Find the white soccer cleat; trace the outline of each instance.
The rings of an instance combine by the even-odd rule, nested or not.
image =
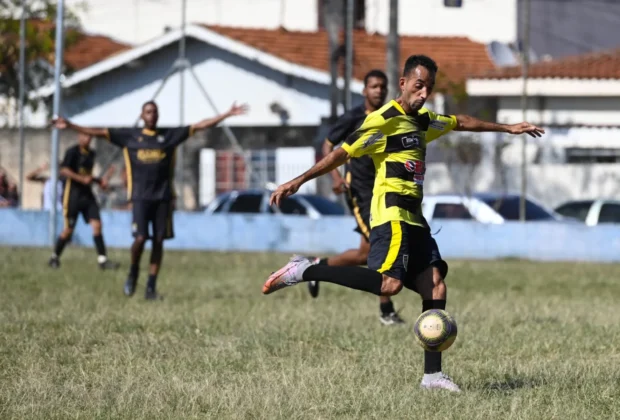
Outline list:
[[[292,286],[302,281],[303,281],[303,272],[312,265],[312,262],[307,258],[300,256],[293,256],[289,262],[279,270],[271,274],[270,276],[263,286],[263,294],[269,294],[285,287]]]
[[[459,386],[454,383],[451,378],[441,372],[440,373],[431,375],[425,375],[420,384],[421,388],[426,389],[444,389],[453,392],[460,392]]]

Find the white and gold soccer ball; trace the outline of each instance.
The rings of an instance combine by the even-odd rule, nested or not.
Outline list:
[[[432,309],[424,312],[418,317],[414,325],[414,333],[420,346],[428,351],[437,352],[445,351],[452,345],[456,338],[457,334],[457,325],[454,319],[449,313],[444,310],[438,309]]]

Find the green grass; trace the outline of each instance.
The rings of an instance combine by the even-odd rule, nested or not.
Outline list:
[[[394,300],[409,324],[405,327],[383,328],[379,323],[377,297],[323,283],[319,299],[310,299],[305,284],[264,297],[260,290],[266,275],[288,259],[283,254],[166,253],[159,289],[167,299],[156,304],[143,301],[144,274],[141,278],[139,293],[130,300],[121,295],[128,255],[117,250],[112,255],[126,264],[120,272],[99,272],[92,249],[67,249],[61,270],[51,271],[45,266],[48,250],[0,249],[0,419],[206,418],[215,419],[607,419],[620,418],[620,265],[542,264],[519,261],[483,262],[450,262],[448,310],[456,317],[460,333],[453,347],[444,354],[444,368],[463,388],[461,395],[420,391],[423,353],[414,340],[411,324],[422,308],[419,297],[406,289]]]

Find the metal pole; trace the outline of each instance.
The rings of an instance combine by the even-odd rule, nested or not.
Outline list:
[[[387,74],[389,81],[389,98],[395,98],[399,96],[400,92],[399,82],[400,76],[400,49],[398,33],[398,0],[390,0],[389,23],[389,30],[387,40]]]
[[[26,0],[22,0],[22,10],[20,22],[20,40],[19,63],[19,202],[20,208],[23,208],[24,186],[25,186],[24,179],[25,138],[24,129],[24,107],[25,85],[25,50],[26,16]]]
[[[184,198],[184,188],[185,184],[184,169],[184,153],[185,149],[183,144],[181,144],[178,149],[177,158],[177,170],[180,187],[179,202],[177,202],[178,208],[182,210],[185,209]],[[186,63],[185,59],[186,55],[186,0],[182,0],[182,16],[181,35],[179,43],[179,61],[182,63]],[[184,79],[184,73],[186,68],[185,66],[180,68],[179,74],[180,78],[179,109],[180,126],[185,125],[184,110],[184,88],[185,84]]]
[[[55,48],[55,65],[54,86],[55,88],[53,102],[53,114],[56,118],[60,114],[61,96],[62,92],[60,82],[63,64],[64,18],[64,0],[58,0],[57,10]],[[52,245],[56,239],[57,233],[57,226],[56,222],[57,212],[57,200],[58,162],[59,129],[53,128],[52,132],[51,147],[51,160],[50,164],[51,170],[52,196],[52,204],[50,218],[50,241]]]
[[[346,48],[344,89],[345,97],[345,110],[351,109],[352,105],[351,83],[353,70],[353,30],[354,8],[353,0],[347,0],[346,19],[346,34],[345,32],[346,41],[345,50]]]
[[[529,59],[530,37],[530,0],[524,0],[523,19],[522,54],[522,89],[521,104],[523,121],[527,121],[528,95],[527,91],[528,73]],[[528,137],[525,133],[522,137],[521,152],[521,188],[519,214],[521,223],[526,221],[526,203],[527,181],[527,161],[526,150]]]

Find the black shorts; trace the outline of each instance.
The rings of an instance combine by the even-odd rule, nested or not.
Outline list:
[[[445,279],[448,269],[447,263],[442,259],[435,239],[431,236],[430,229],[419,227],[400,221],[392,221],[373,228],[370,235],[370,251],[367,264],[370,269],[375,270],[402,281],[409,288],[416,277],[430,266],[437,266]]]
[[[370,241],[370,201],[365,201],[361,202],[358,198],[353,196],[347,195],[347,203],[349,208],[351,212],[355,218],[357,226],[354,230],[362,235],[366,240],[366,241]]]
[[[166,201],[138,200],[132,202],[132,211],[133,215],[132,226],[133,237],[142,236],[147,239],[153,239],[160,240],[171,239],[174,237],[173,224],[173,201]],[[149,225],[152,225],[152,231],[149,232]]]
[[[101,220],[99,206],[94,196],[87,196],[73,195],[68,197],[65,203],[63,203],[63,211],[65,227],[73,229],[77,222],[78,217],[81,214],[85,223],[88,223],[92,220]]]

